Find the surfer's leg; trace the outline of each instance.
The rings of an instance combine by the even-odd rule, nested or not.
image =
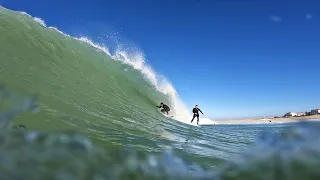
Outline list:
[[[191,119],[191,124],[196,116],[194,113],[192,120]]]
[[[199,122],[199,113],[197,116],[197,126]]]
[[[163,109],[160,111],[164,114],[165,113],[165,109]]]

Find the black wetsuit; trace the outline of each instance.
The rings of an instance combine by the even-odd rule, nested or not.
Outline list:
[[[168,113],[170,110],[169,106],[168,106],[164,104],[163,105],[162,107],[160,106],[156,106],[159,108],[163,108],[161,111],[162,113],[166,112],[168,115]]]
[[[203,113],[199,108],[197,109],[198,108],[193,108],[193,112],[194,114],[192,119],[191,122],[191,124],[196,116],[197,118],[197,125],[199,122],[199,110],[203,115]]]

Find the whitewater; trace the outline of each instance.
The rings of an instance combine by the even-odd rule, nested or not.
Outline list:
[[[47,179],[66,180],[75,179],[79,180],[134,179],[142,180],[146,179],[199,180],[209,179],[220,180],[249,180],[253,179],[298,180],[319,179],[320,175],[318,168],[320,164],[320,122],[242,125],[189,126],[190,112],[184,105],[171,83],[157,73],[146,63],[144,55],[141,51],[129,51],[120,48],[111,53],[107,47],[93,42],[88,38],[83,37],[75,38],[60,31],[56,28],[47,26],[40,18],[33,17],[25,13],[13,11],[0,6],[0,172],[0,179],[43,180]],[[168,102],[177,114],[177,121],[164,117],[156,107],[161,101]],[[210,121],[202,118],[200,124]]]

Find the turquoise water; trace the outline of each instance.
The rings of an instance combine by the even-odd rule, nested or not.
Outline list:
[[[241,126],[227,125],[203,126],[199,127],[188,124],[190,110],[186,109],[170,83],[155,73],[143,60],[143,54],[136,52],[128,52],[120,49],[111,54],[108,49],[93,43],[86,38],[74,38],[59,32],[55,29],[44,26],[39,19],[35,20],[27,14],[0,8],[0,90],[1,124],[0,179],[149,179],[314,179],[319,178],[319,123],[306,124],[246,125]],[[176,120],[163,117],[155,106],[162,101],[170,105]]]

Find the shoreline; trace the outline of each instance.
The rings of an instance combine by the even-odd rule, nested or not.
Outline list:
[[[229,125],[236,124],[234,125],[249,124],[271,124],[282,123],[286,123],[302,121],[310,121],[319,120],[320,122],[320,115],[311,115],[313,116],[308,116],[292,117],[288,117],[270,118],[260,118],[248,119],[230,120],[214,120],[217,125]]]

